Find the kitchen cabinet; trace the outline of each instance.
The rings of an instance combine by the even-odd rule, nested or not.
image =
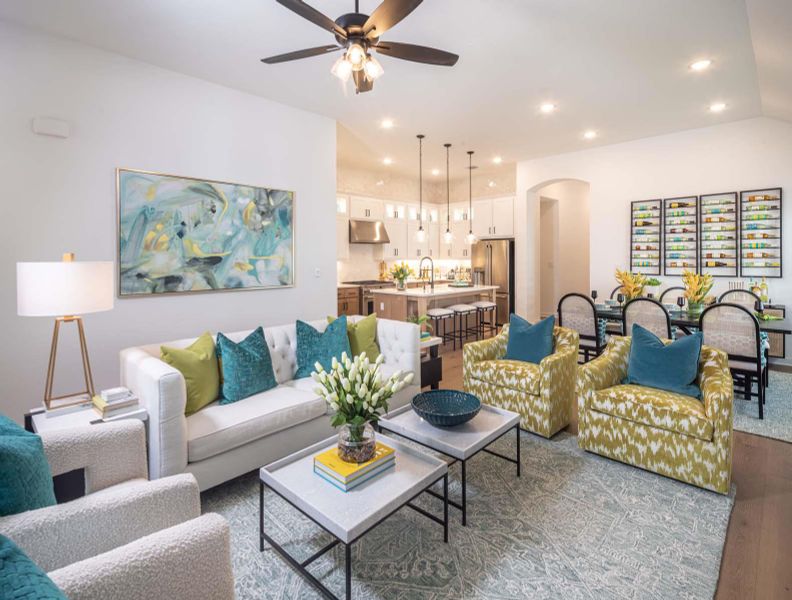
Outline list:
[[[384,204],[385,218],[390,219],[407,219],[407,209],[405,205],[401,204],[391,203],[389,202]]]
[[[384,218],[384,203],[379,199],[354,196],[350,198],[350,217],[354,219],[381,220]]]
[[[423,226],[428,229],[428,241],[429,239],[428,248],[429,256],[435,260],[441,258],[440,249],[440,241],[441,237],[440,232],[440,226],[438,222],[433,222]]]
[[[343,288],[338,288],[337,293],[338,308],[337,313],[338,316],[345,315],[354,315],[361,314],[360,303],[360,296],[361,290],[359,286],[353,286],[355,287]]]
[[[337,260],[347,260],[349,257],[349,219],[342,217],[336,217],[336,231],[337,253]]]
[[[349,197],[344,195],[337,195],[337,214],[340,215],[345,215],[345,216],[349,214]]]
[[[409,254],[408,241],[408,222],[405,220],[385,220],[385,226],[391,243],[383,244],[383,260],[406,260],[414,257]]]
[[[514,233],[514,197],[504,197],[473,201],[473,213],[472,217],[474,234],[479,238],[498,237],[512,237]]]
[[[470,245],[467,241],[467,237],[469,230],[469,223],[466,221],[460,221],[451,224],[451,229],[453,236],[453,240],[451,246],[451,257],[458,260],[469,260],[471,257],[471,252]]]
[[[408,238],[407,242],[408,250],[408,257],[411,259],[419,259],[424,256],[429,256],[430,236],[428,229],[430,224],[424,222],[424,240],[420,243],[417,238],[418,223],[413,221],[408,221]]]

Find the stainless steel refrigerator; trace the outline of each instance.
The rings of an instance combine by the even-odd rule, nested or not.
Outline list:
[[[514,311],[514,241],[509,239],[478,241],[472,245],[472,273],[473,283],[481,285],[490,285],[499,286],[496,291],[497,315],[496,319],[499,325],[508,322],[510,314]]]

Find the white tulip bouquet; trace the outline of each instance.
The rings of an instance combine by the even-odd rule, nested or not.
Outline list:
[[[331,369],[327,372],[318,361],[311,376],[320,386],[315,389],[316,393],[326,401],[334,412],[330,422],[333,427],[348,426],[351,441],[360,442],[363,438],[363,430],[367,423],[375,425],[382,415],[388,412],[388,400],[413,380],[413,373],[405,374],[400,370],[392,374],[387,380],[383,380],[379,370],[383,360],[382,354],[372,363],[364,352],[350,360],[344,351],[340,361],[333,357],[331,365]]]

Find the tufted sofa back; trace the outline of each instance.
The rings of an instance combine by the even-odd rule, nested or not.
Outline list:
[[[274,372],[277,382],[282,384],[293,379],[297,369],[296,344],[296,324],[290,324],[264,328],[265,338],[268,344]],[[140,346],[139,349],[156,358],[160,357],[160,346],[165,346],[177,348],[184,348],[192,344],[198,338],[188,338],[167,342]],[[254,330],[246,330],[232,333],[223,333],[234,342],[240,342]],[[327,326],[327,320],[317,320],[307,322],[319,331],[323,331]],[[213,337],[216,343],[216,333]]]

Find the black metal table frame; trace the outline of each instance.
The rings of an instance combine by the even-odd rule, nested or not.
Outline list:
[[[259,479],[260,487],[260,523],[259,539],[260,552],[264,552],[264,545],[265,541],[293,568],[321,593],[326,598],[333,600],[339,599],[330,590],[308,571],[307,567],[334,547],[343,542],[325,527],[279,492]],[[334,540],[303,561],[298,561],[283,547],[264,531],[264,489],[265,485],[294,508],[326,532],[333,536]],[[344,544],[345,548],[345,596],[347,600],[351,599],[352,564],[351,549],[355,542],[406,505],[430,519],[442,525],[444,529],[444,543],[448,543],[449,520],[448,515],[448,472],[435,480],[405,502],[390,512],[353,539]],[[424,492],[430,492],[435,496],[444,500],[443,515],[442,519],[420,507],[411,503]],[[442,480],[444,493],[442,496],[433,492],[429,489]]]
[[[392,434],[397,435],[436,452],[450,459],[449,467],[457,463],[461,463],[461,475],[462,499],[461,504],[448,498],[447,503],[462,512],[462,525],[466,527],[467,521],[467,503],[466,480],[466,463],[482,451],[517,465],[517,477],[521,476],[521,456],[520,433],[521,431],[519,423],[508,429],[484,447],[480,449],[465,459],[459,459],[447,453],[432,446],[414,439],[406,434],[392,430],[380,422],[378,425],[380,431],[385,430]],[[488,447],[512,431],[516,430],[516,438],[517,442],[516,453],[516,459],[491,450]],[[430,489],[426,489],[427,493],[441,499],[443,498],[440,494]]]

